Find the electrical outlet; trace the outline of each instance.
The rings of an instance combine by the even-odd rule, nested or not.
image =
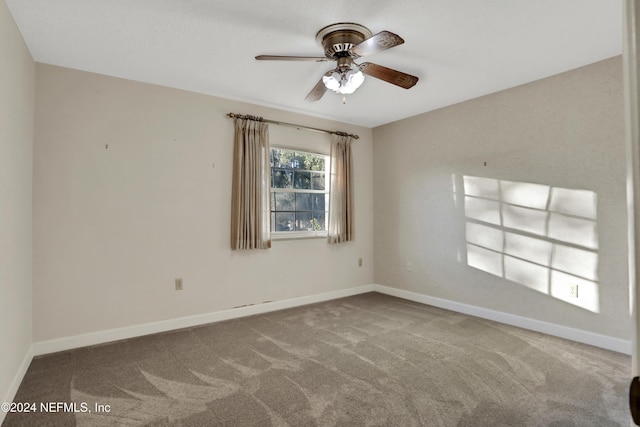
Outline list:
[[[181,290],[183,289],[183,285],[182,278],[178,278],[176,279],[175,280],[175,290]]]
[[[358,266],[361,267],[362,267],[363,263],[363,259],[362,258],[358,258]]]
[[[407,260],[405,267],[406,271],[412,271],[412,266],[413,268],[412,262],[408,261]]]
[[[572,284],[569,288],[569,296],[574,298],[578,298],[578,285],[576,284]]]

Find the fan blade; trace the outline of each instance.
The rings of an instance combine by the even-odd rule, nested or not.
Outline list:
[[[323,96],[327,89],[325,85],[324,84],[322,77],[318,82],[305,98],[305,100],[310,101],[316,101],[320,100]]]
[[[358,57],[362,57],[376,53],[399,45],[404,43],[404,41],[399,35],[387,31],[383,31],[363,41],[351,49],[351,53],[355,54]]]
[[[329,60],[325,57],[320,57],[298,56],[289,56],[267,55],[260,55],[255,57],[256,60],[270,60],[293,61],[311,61],[322,62]]]
[[[360,70],[365,74],[382,80],[403,88],[408,89],[414,86],[419,81],[418,77],[414,76],[395,70],[375,64],[366,62],[359,65]]]

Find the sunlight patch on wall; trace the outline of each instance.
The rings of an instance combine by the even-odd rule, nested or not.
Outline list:
[[[528,288],[593,312],[599,312],[598,265],[597,205],[596,194],[592,191],[561,188],[538,184],[515,182],[479,177],[463,176],[464,209],[466,218],[466,239],[467,265],[519,284]],[[454,193],[460,194],[459,190],[454,184]],[[574,291],[577,284],[577,297]]]

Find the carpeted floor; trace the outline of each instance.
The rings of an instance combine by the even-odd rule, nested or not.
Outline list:
[[[628,356],[375,293],[371,293],[338,300],[246,318],[69,351],[35,358],[18,391],[15,402],[36,404],[36,413],[8,413],[3,426],[333,426],[629,426],[627,395],[631,362]],[[56,402],[75,403],[75,409]],[[42,413],[48,407],[60,412]]]

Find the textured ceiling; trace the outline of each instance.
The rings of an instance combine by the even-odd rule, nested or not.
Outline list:
[[[306,1],[266,0],[249,2],[219,0],[6,0],[35,61],[213,95],[366,126],[373,127],[555,74],[621,54],[622,29],[621,0],[342,0]],[[307,102],[304,98],[324,72],[332,68],[330,63],[255,61],[257,54],[303,55],[322,56],[322,50],[314,38],[318,29],[337,22],[354,22],[367,26],[374,34],[385,29],[398,34],[406,40],[403,45],[369,56],[365,60],[419,76],[420,80],[414,88],[406,90],[369,77],[343,106],[341,97],[329,91],[319,102]]]

